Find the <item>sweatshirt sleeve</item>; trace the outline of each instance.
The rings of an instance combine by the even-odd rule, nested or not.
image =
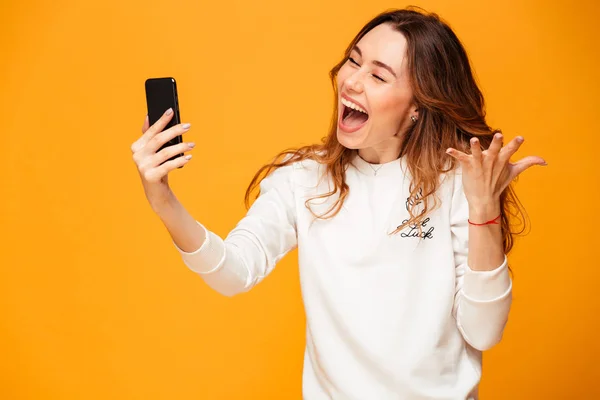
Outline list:
[[[472,271],[467,263],[468,257],[468,235],[469,231],[468,218],[469,210],[462,184],[462,177],[458,171],[455,182],[450,219],[456,274],[456,290],[454,304],[454,313],[458,327],[467,343],[481,351],[491,348],[501,340],[504,329],[507,322],[512,300],[512,283],[509,273],[506,255],[503,263],[493,270],[489,271]]]
[[[293,181],[294,167],[290,165],[276,169],[261,182],[259,196],[250,208],[245,216],[224,239],[200,224],[206,232],[206,239],[199,249],[192,252],[185,252],[175,245],[187,267],[198,274],[208,285],[221,294],[229,296],[248,291],[268,275],[274,268],[277,262],[297,246],[296,215]]]

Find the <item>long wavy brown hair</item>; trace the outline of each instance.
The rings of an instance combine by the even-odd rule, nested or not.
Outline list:
[[[411,176],[410,193],[411,198],[421,198],[424,202],[413,202],[409,207],[409,220],[392,233],[396,233],[408,225],[420,227],[429,212],[440,204],[435,194],[440,182],[440,176],[456,168],[458,162],[444,152],[451,147],[469,153],[469,140],[477,136],[483,148],[488,148],[496,131],[486,124],[484,98],[473,76],[469,60],[464,47],[449,26],[436,13],[428,13],[415,7],[404,9],[395,9],[381,13],[366,24],[347,47],[343,58],[329,73],[334,89],[334,107],[328,135],[322,139],[322,143],[284,150],[275,157],[272,162],[261,167],[252,180],[245,194],[245,205],[249,208],[251,194],[274,169],[307,159],[314,160],[326,166],[325,172],[331,179],[334,189],[305,202],[310,211],[310,200],[339,194],[336,201],[328,211],[315,217],[323,219],[333,218],[339,211],[350,191],[345,178],[345,171],[356,152],[341,145],[337,139],[338,97],[336,80],[338,72],[350,56],[350,52],[366,33],[381,24],[389,24],[406,37],[408,69],[415,102],[419,111],[419,118],[403,136],[399,157],[406,157],[408,169]],[[501,194],[503,244],[506,254],[513,248],[514,235],[522,233],[525,228],[526,218],[522,207],[513,189],[511,185]],[[515,226],[522,226],[521,230],[517,232]],[[512,225],[518,218],[519,224]]]

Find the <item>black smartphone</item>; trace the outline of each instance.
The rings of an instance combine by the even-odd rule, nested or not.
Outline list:
[[[163,131],[181,123],[181,119],[179,107],[176,80],[171,77],[166,77],[162,78],[150,78],[145,81],[145,86],[147,109],[150,126],[154,124],[169,108],[173,109],[174,114],[171,120],[165,127]],[[178,144],[182,142],[182,136],[178,135],[160,147],[159,151],[166,147]],[[170,158],[167,162],[183,155],[183,152]]]

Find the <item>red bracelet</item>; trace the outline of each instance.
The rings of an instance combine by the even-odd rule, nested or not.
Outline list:
[[[501,213],[500,215],[492,220],[488,221],[484,223],[479,224],[471,222],[472,221],[468,220],[469,224],[477,226],[482,226],[492,224],[499,224],[498,220],[501,218]]]

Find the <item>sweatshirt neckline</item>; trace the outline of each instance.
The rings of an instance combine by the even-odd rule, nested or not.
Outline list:
[[[356,153],[352,160],[352,164],[358,171],[367,176],[375,178],[379,178],[384,176],[388,176],[398,174],[398,172],[401,172],[402,168],[403,156],[395,160],[381,164],[376,164],[367,162],[363,159]]]

